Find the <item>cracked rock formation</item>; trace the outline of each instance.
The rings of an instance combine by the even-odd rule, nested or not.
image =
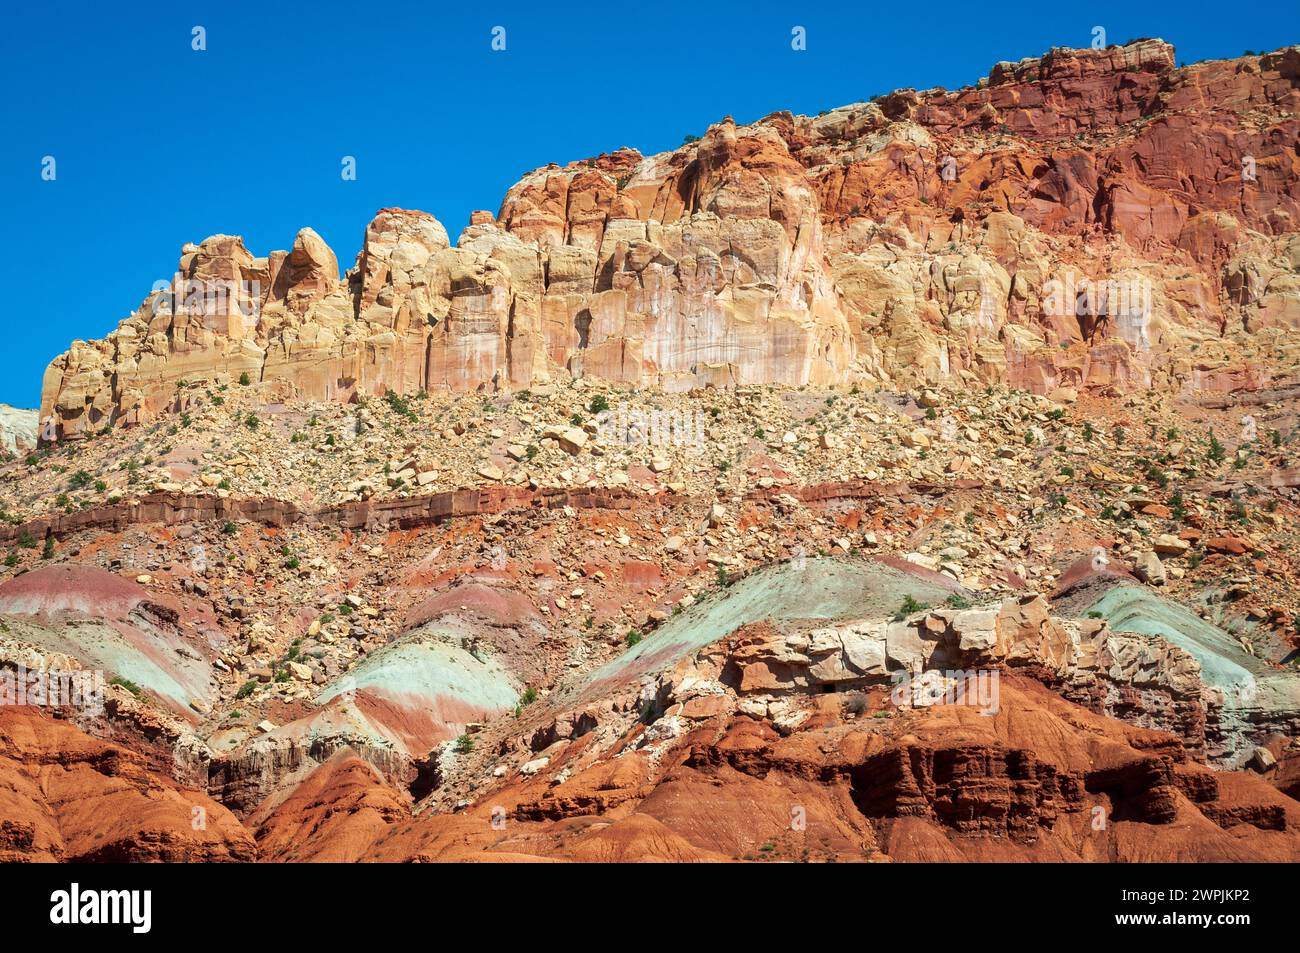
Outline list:
[[[45,371],[41,412],[45,440],[81,435],[113,423],[139,423],[184,406],[180,381],[249,379],[273,395],[321,399],[424,390],[525,389],[569,374],[674,390],[747,384],[1006,383],[1043,394],[1062,389],[1208,391],[1266,386],[1273,371],[1252,356],[1265,352],[1300,360],[1300,257],[1299,48],[1175,68],[1174,48],[1157,39],[1100,50],[1053,50],[1040,58],[998,64],[976,85],[954,91],[905,89],[813,117],[776,113],[748,126],[726,118],[674,151],[648,156],[627,148],[569,165],[538,168],[509,190],[497,215],[478,211],[453,247],[442,224],[426,213],[384,208],[368,226],[355,264],[340,281],[335,255],[311,228],[300,230],[291,249],[256,258],[237,237],[219,235],[184,247],[176,276],[101,342],[76,342]]]

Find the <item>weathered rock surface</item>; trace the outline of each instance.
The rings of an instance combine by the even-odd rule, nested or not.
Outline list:
[[[535,170],[508,191],[497,216],[477,214],[453,247],[443,226],[426,213],[386,208],[369,224],[355,264],[340,281],[335,255],[310,228],[300,231],[291,249],[256,258],[237,237],[218,235],[184,248],[176,278],[101,342],[77,342],[46,371],[40,415],[54,437],[84,434],[113,422],[142,422],[186,402],[180,381],[247,379],[272,394],[320,399],[423,390],[524,389],[569,374],[678,390],[752,383],[827,384],[996,380],[1045,394],[1062,388],[1222,390],[1267,386],[1272,369],[1249,359],[1300,327],[1300,253],[1296,49],[1175,69],[1173,48],[1156,39],[1101,50],[1054,50],[1039,59],[997,65],[979,85],[951,92],[903,90],[811,118],[778,113],[746,127],[724,118],[697,141],[652,157],[627,148],[578,163]]]
[[[1189,762],[1174,736],[1125,726],[1069,704],[1037,684],[1011,676],[1003,686],[1003,712],[987,718],[961,706],[935,706],[897,721],[845,716],[840,699],[828,695],[804,728],[785,734],[746,715],[720,715],[609,760],[591,755],[590,734],[571,743],[538,774],[521,776],[463,812],[386,822],[373,804],[391,803],[371,774],[368,788],[339,784],[328,797],[281,808],[260,830],[263,843],[284,844],[287,832],[323,822],[341,832],[337,841],[306,841],[293,858],[350,856],[376,860],[770,860],[909,861],[1013,860],[1162,861],[1294,860],[1300,850],[1300,807],[1259,779],[1237,774],[1215,774]],[[367,805],[342,827],[350,802],[360,799]]]
[[[38,442],[38,429],[39,411],[16,408],[0,403],[0,450],[10,453],[17,453],[34,449]]]
[[[0,861],[170,862],[250,861],[257,855],[253,838],[232,814],[201,791],[183,788],[126,748],[96,739],[31,707],[0,706]]]

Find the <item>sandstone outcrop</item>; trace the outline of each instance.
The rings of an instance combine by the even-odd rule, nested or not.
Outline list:
[[[0,450],[10,453],[16,453],[34,449],[38,443],[38,411],[16,408],[0,403]]]
[[[335,255],[310,228],[300,231],[291,249],[256,258],[237,237],[217,236],[184,248],[177,274],[102,342],[77,342],[48,367],[40,416],[48,439],[85,434],[114,422],[139,423],[187,402],[181,381],[247,379],[270,395],[325,399],[426,390],[523,389],[571,374],[670,390],[757,383],[1005,382],[1044,394],[1061,388],[1191,391],[1266,387],[1282,368],[1251,361],[1253,353],[1289,353],[1286,335],[1300,326],[1300,168],[1295,157],[1298,49],[1175,68],[1173,48],[1156,39],[1100,50],[1054,50],[1040,58],[997,65],[980,84],[955,91],[900,91],[809,118],[780,112],[747,126],[726,118],[677,150],[648,157],[628,148],[577,163],[534,170],[508,191],[497,215],[476,213],[453,247],[442,224],[426,213],[386,208],[368,225],[355,265],[340,280]]]

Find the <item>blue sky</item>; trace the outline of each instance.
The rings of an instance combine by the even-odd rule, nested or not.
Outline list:
[[[1053,46],[1087,46],[1099,24],[1110,42],[1157,35],[1175,44],[1182,62],[1300,43],[1300,15],[1296,4],[1122,3],[681,3],[603,4],[583,13],[575,3],[314,3],[297,13],[284,3],[173,3],[24,4],[12,7],[0,36],[0,75],[6,94],[0,165],[0,266],[5,280],[4,373],[0,374],[0,401],[35,407],[45,365],[72,340],[102,337],[174,270],[182,243],[217,233],[240,234],[255,255],[289,246],[298,227],[315,227],[348,267],[361,243],[365,224],[381,206],[419,207],[440,217],[454,241],[474,208],[497,209],[506,189],[525,172],[553,160],[561,164],[626,145],[651,153],[672,147],[728,113],[744,123],[781,109],[811,113],[902,87],[962,86],[984,75],[993,62],[1038,54]],[[806,27],[807,50],[791,50],[791,29]],[[490,49],[494,26],[506,27],[506,51]],[[341,179],[341,159],[356,157],[356,181]],[[192,27],[206,28],[206,51],[192,50]],[[58,178],[42,181],[41,162],[53,155]]]

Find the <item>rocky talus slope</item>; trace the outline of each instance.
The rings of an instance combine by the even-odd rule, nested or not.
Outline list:
[[[778,113],[747,127],[724,121],[676,151],[646,158],[628,149],[524,177],[495,216],[479,212],[454,247],[432,216],[389,208],[369,225],[358,261],[341,281],[334,255],[310,230],[264,260],[223,235],[184,249],[177,301],[156,293],[105,342],[78,342],[46,372],[42,444],[0,462],[0,860],[315,861],[1300,861],[1300,284],[1297,49],[1179,67],[1166,43],[1148,40],[997,65],[975,88],[900,92],[810,118]],[[96,701],[17,690],[35,671],[37,685],[99,677]],[[236,296],[183,303],[187,291],[234,284]],[[1050,300],[1073,272],[1063,314]]]

